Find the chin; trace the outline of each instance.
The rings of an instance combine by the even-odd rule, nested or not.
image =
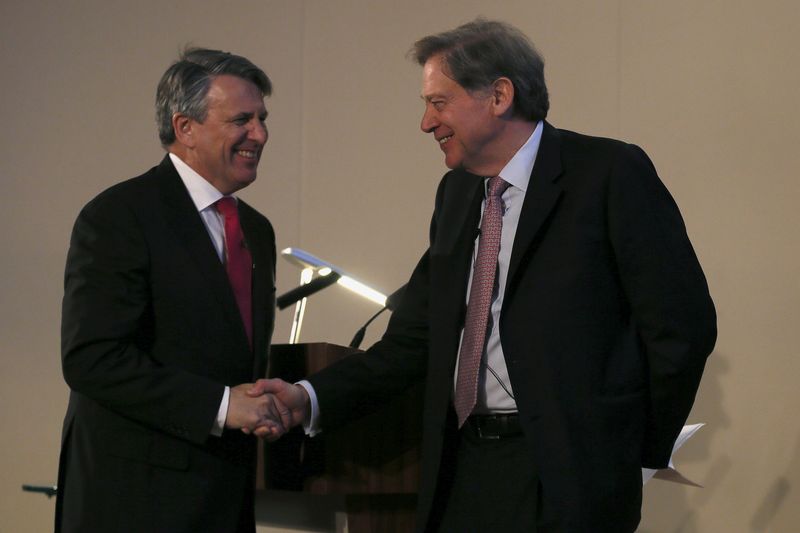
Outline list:
[[[254,169],[253,171],[241,175],[237,178],[237,182],[244,184],[249,184],[255,181],[257,176],[257,174]]]
[[[453,158],[449,158],[445,157],[445,163],[446,167],[452,170],[463,168],[463,161]]]

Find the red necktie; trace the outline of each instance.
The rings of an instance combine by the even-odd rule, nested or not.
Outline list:
[[[228,276],[240,313],[251,348],[253,340],[252,309],[252,297],[251,293],[252,281],[252,262],[251,255],[247,247],[240,224],[236,200],[231,197],[224,197],[216,202],[215,207],[224,219],[225,247],[225,265]]]
[[[459,361],[454,404],[458,419],[458,428],[462,426],[476,404],[478,379],[480,364],[485,345],[489,313],[491,305],[501,239],[503,202],[500,196],[510,184],[498,177],[494,177],[489,180],[488,193],[480,228],[478,251],[471,283]]]

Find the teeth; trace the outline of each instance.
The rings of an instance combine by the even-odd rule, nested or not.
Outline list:
[[[242,156],[248,158],[255,158],[257,152],[253,151],[243,150],[238,150],[237,153]]]
[[[438,141],[440,145],[446,143],[451,137],[452,139],[452,135],[444,137]]]

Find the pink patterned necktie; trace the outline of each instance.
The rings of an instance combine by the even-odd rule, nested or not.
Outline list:
[[[229,279],[240,313],[251,348],[253,341],[252,308],[252,297],[251,293],[252,281],[252,262],[251,255],[246,245],[240,224],[237,206],[235,199],[231,197],[224,197],[216,202],[215,206],[218,212],[223,216],[224,222],[225,244],[225,266]]]
[[[476,404],[479,369],[485,343],[501,239],[503,206],[501,195],[510,185],[498,176],[489,180],[488,193],[481,223],[478,251],[472,278],[460,353],[454,404],[458,419],[458,428],[462,426]]]

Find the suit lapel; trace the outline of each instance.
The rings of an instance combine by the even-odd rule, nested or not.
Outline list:
[[[537,236],[542,229],[544,223],[554,208],[562,192],[561,186],[557,183],[557,179],[562,173],[560,136],[555,128],[545,122],[542,138],[523,204],[513,246],[506,286],[506,292],[512,285],[523,259],[532,247]]]
[[[433,243],[430,251],[431,269],[431,295],[429,304],[432,317],[436,317],[436,324],[432,333],[431,349],[437,356],[431,358],[429,376],[436,384],[438,398],[430,400],[444,410],[449,403],[450,393],[458,346],[459,332],[463,324],[466,305],[465,295],[469,277],[473,249],[480,218],[480,209],[483,196],[483,178],[459,170],[453,172],[445,178],[437,198],[437,203]]]
[[[458,170],[449,180],[440,203],[440,210],[437,214],[435,244],[432,251],[435,256],[445,256],[446,273],[442,277],[440,286],[436,287],[437,295],[449,309],[461,309],[457,326],[460,327],[466,304],[465,293],[468,282],[474,244],[477,236],[481,213],[481,205],[484,195],[484,178]]]
[[[245,347],[247,347],[246,335],[235,299],[224,267],[216,253],[207,230],[180,177],[167,155],[158,168],[161,192],[166,206],[165,217],[178,242],[193,260],[198,270],[207,281],[206,287],[215,297],[224,316],[231,322],[231,331],[240,331]]]
[[[470,254],[476,237],[480,220],[480,208],[484,195],[484,178],[460,170],[449,177],[447,186],[439,203],[441,207],[437,217],[436,250],[449,254],[460,254],[465,248],[469,248]]]
[[[272,240],[257,232],[252,209],[240,199],[239,204],[240,220],[247,244],[251,254],[253,263],[252,280],[253,345],[256,356],[254,362],[254,374],[255,378],[264,377],[266,369],[266,355],[268,351],[268,343],[271,335],[275,304],[274,299],[275,276],[274,269],[274,245]]]

